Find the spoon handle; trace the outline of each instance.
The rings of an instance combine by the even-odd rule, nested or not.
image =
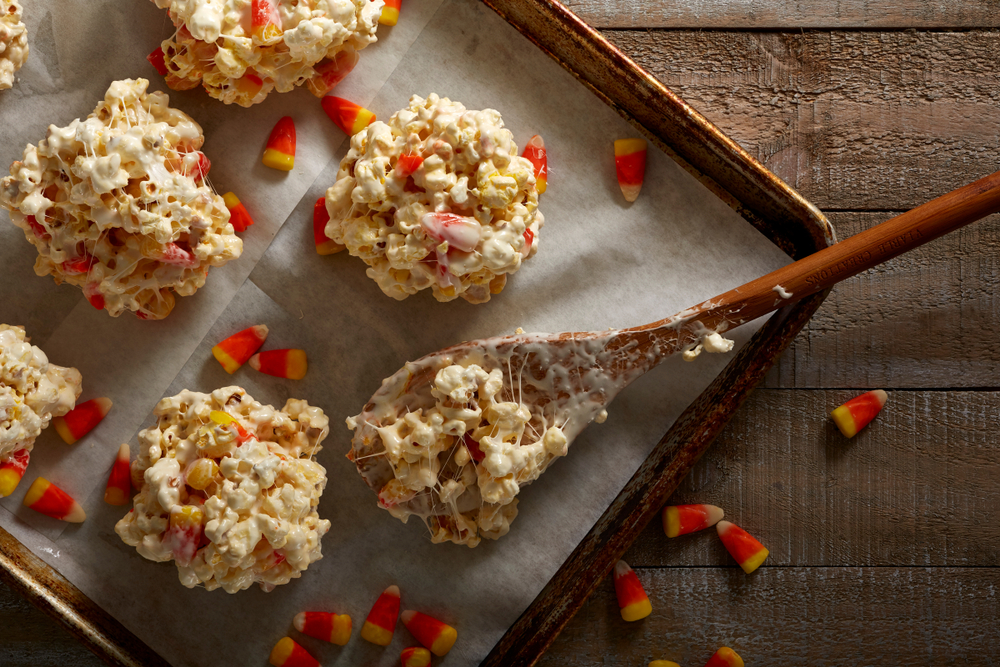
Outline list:
[[[757,318],[788,304],[829,288],[837,283],[992,213],[1000,212],[1000,170],[977,181],[955,190],[860,233],[707,301],[670,318],[627,331],[640,332],[676,349],[697,340],[700,332],[732,328]],[[664,357],[671,351],[663,348]]]

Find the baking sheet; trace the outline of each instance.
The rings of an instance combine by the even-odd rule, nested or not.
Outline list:
[[[404,607],[425,610],[457,626],[461,638],[443,664],[471,664],[481,659],[523,611],[618,492],[671,423],[723,367],[729,357],[704,357],[692,365],[675,358],[640,380],[612,404],[607,424],[591,426],[539,481],[523,490],[511,533],[498,542],[484,541],[478,548],[430,544],[426,530],[415,522],[405,526],[381,510],[345,455],[351,437],[342,419],[357,412],[385,378],[409,360],[461,340],[526,331],[588,330],[635,325],[658,319],[787,263],[787,257],[662,153],[651,147],[644,191],[635,205],[624,203],[615,180],[610,140],[635,135],[634,129],[494,13],[472,0],[414,1],[404,5],[399,26],[379,29],[380,42],[363,51],[360,65],[336,91],[387,118],[413,94],[440,93],[474,108],[497,107],[519,144],[541,132],[549,149],[550,188],[540,199],[546,218],[538,252],[488,305],[440,304],[424,293],[400,303],[382,295],[358,259],[342,254],[321,258],[312,250],[311,205],[333,181],[345,140],[306,91],[274,96],[251,110],[224,106],[200,92],[170,93],[172,103],[194,116],[206,130],[205,152],[213,161],[212,179],[220,193],[234,188],[254,215],[241,259],[213,272],[198,295],[182,299],[163,323],[110,317],[89,307],[78,291],[32,275],[33,249],[13,225],[0,224],[0,322],[24,324],[54,362],[78,367],[84,375],[84,399],[106,394],[116,405],[100,427],[74,447],[66,447],[50,429],[38,441],[26,479],[13,497],[0,501],[0,523],[174,665],[263,664],[272,644],[289,631],[326,664],[397,664],[400,649],[415,642],[401,626],[391,648],[381,650],[356,638],[343,650],[292,632],[290,618],[305,608],[351,613],[358,629],[379,591],[393,582],[401,586]],[[185,388],[208,391],[237,382],[259,400],[279,406],[290,396],[305,398],[331,415],[332,433],[318,457],[330,479],[319,512],[334,524],[323,542],[324,557],[297,580],[266,595],[256,588],[234,595],[180,587],[174,566],[144,561],[112,532],[123,511],[103,504],[103,485],[117,446],[149,423],[156,400]],[[151,77],[152,87],[167,90],[143,58],[171,28],[161,10],[141,2],[122,12],[115,1],[36,2],[27,8],[32,54],[15,88],[0,95],[0,158],[8,165],[26,142],[40,140],[49,121],[61,125],[89,112],[113,78]],[[304,347],[310,354],[310,373],[298,383],[243,370],[229,377],[211,357],[211,345],[236,330],[261,321],[272,328],[267,347]],[[88,522],[70,527],[19,506],[30,480],[44,474],[83,501]],[[259,155],[274,120],[286,114],[296,118],[300,143],[294,172],[280,175],[259,165]],[[118,43],[95,45],[90,34],[120,34]],[[738,330],[737,342],[745,342],[755,327]]]

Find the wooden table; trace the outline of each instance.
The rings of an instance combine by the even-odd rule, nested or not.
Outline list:
[[[764,568],[745,576],[710,532],[670,541],[652,524],[627,555],[653,601],[654,615],[636,624],[621,621],[610,581],[603,583],[540,663],[546,667],[602,664],[640,667],[659,657],[698,667],[721,645],[730,645],[751,665],[860,665],[997,664],[1000,645],[1000,357],[1000,266],[1000,215],[992,217],[840,285],[675,495],[675,501],[716,503],[771,550]],[[997,0],[897,0],[880,3],[852,0],[571,0],[568,5],[828,214],[842,239],[1000,167],[1000,32]],[[59,627],[0,584],[0,665],[81,667],[102,664]],[[843,440],[826,414],[846,399],[869,388],[889,389],[889,403],[876,422],[851,441]]]

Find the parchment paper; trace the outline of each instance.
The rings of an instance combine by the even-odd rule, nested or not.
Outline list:
[[[358,412],[384,379],[409,360],[462,340],[526,331],[594,330],[640,324],[664,317],[787,263],[789,258],[653,146],[639,201],[626,205],[614,177],[612,139],[637,135],[633,128],[484,5],[472,0],[407,0],[396,28],[379,27],[379,42],[363,51],[358,68],[334,91],[387,118],[414,94],[439,93],[475,108],[497,108],[520,145],[539,132],[549,148],[549,188],[539,204],[546,217],[538,252],[489,304],[438,303],[425,293],[398,303],[380,292],[360,260],[343,254],[321,257],[314,252],[311,227],[312,204],[333,181],[346,141],[307,91],[272,96],[251,110],[222,105],[199,90],[179,94],[168,90],[144,58],[171,29],[163,11],[139,0],[38,0],[25,7],[32,53],[14,88],[0,95],[0,163],[8,165],[53,122],[60,126],[89,113],[113,79],[143,76],[203,125],[216,189],[237,191],[257,222],[244,235],[244,256],[223,268],[212,270],[205,288],[179,302],[167,321],[144,322],[127,315],[114,319],[89,307],[79,291],[33,275],[34,250],[7,220],[0,227],[0,322],[23,325],[55,363],[76,366],[84,374],[84,398],[110,396],[116,405],[101,425],[77,445],[67,448],[50,429],[38,439],[26,477],[14,495],[0,502],[0,523],[174,665],[263,665],[274,642],[289,633],[326,664],[394,665],[413,639],[401,625],[387,650],[368,644],[356,635],[378,592],[393,582],[402,588],[403,606],[428,612],[459,628],[459,641],[442,664],[471,665],[481,660],[549,580],[678,415],[705,388],[731,357],[705,355],[692,365],[673,358],[637,382],[612,404],[607,423],[586,428],[566,457],[520,494],[519,513],[508,536],[476,547],[431,544],[421,523],[402,524],[382,510],[345,456],[351,438],[343,419]],[[331,416],[331,434],[318,458],[330,477],[319,511],[333,526],[323,542],[323,557],[298,580],[266,594],[255,588],[235,595],[181,587],[174,566],[145,561],[115,535],[113,525],[127,510],[103,504],[103,488],[117,447],[152,422],[151,410],[160,398],[186,388],[207,391],[238,383],[257,399],[280,407],[290,395],[322,407]],[[309,351],[310,371],[302,382],[275,379],[245,368],[229,377],[209,354],[212,345],[237,330],[260,322],[271,327],[267,348],[300,347]],[[70,527],[20,506],[31,480],[43,474],[81,500],[89,516],[84,524]],[[309,609],[352,614],[356,634],[343,649],[301,636],[290,627],[295,612]],[[299,131],[295,170],[285,175],[260,166],[259,157],[272,124],[282,115],[293,115]],[[737,344],[747,341],[756,325],[735,331]]]

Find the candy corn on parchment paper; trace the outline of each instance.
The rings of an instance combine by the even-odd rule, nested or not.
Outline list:
[[[306,90],[271,97],[250,109],[223,105],[200,91],[171,92],[144,58],[173,30],[164,12],[141,0],[36,0],[24,8],[32,52],[13,89],[0,94],[0,158],[5,168],[47,129],[87,115],[115,79],[144,77],[204,127],[215,189],[235,191],[254,216],[240,259],[210,273],[206,286],[160,323],[95,311],[77,290],[33,275],[34,249],[0,213],[0,322],[22,325],[53,362],[77,367],[84,377],[83,399],[107,395],[115,407],[94,432],[69,447],[49,428],[37,442],[24,483],[0,505],[3,577],[63,620],[113,664],[151,664],[135,637],[172,665],[263,665],[274,642],[290,632],[327,665],[393,665],[412,640],[402,626],[386,650],[362,641],[356,633],[378,593],[391,583],[400,586],[404,607],[428,612],[458,628],[459,641],[441,664],[530,664],[608,569],[820,301],[818,296],[735,332],[738,349],[729,355],[704,355],[691,365],[675,358],[632,385],[610,407],[607,423],[590,425],[552,469],[520,493],[519,514],[507,536],[472,548],[432,542],[417,520],[404,525],[384,512],[345,456],[352,436],[343,419],[358,412],[385,377],[419,356],[462,340],[527,331],[592,330],[651,322],[783,265],[795,257],[832,241],[832,233],[821,215],[555,3],[502,0],[406,0],[397,26],[379,28],[379,42],[362,51],[359,65],[335,92],[387,118],[415,94],[439,93],[474,109],[497,108],[521,148],[534,133],[544,136],[549,155],[549,188],[541,198],[540,250],[489,304],[437,303],[426,292],[399,303],[382,294],[357,257],[316,255],[310,226],[313,203],[332,182],[348,142]],[[104,483],[119,446],[151,423],[155,402],[186,388],[205,392],[236,383],[261,402],[281,407],[288,397],[304,398],[331,416],[331,433],[318,457],[330,479],[318,511],[333,524],[323,541],[323,557],[300,578],[267,594],[255,587],[235,595],[182,587],[174,566],[143,560],[112,531],[125,510],[103,503]],[[270,326],[269,348],[298,347],[308,350],[310,370],[301,382],[268,377],[245,367],[230,377],[210,355],[211,346],[237,330],[259,322]],[[625,204],[615,179],[612,140],[639,135],[639,122],[652,140],[644,189],[635,204]],[[20,506],[31,480],[42,474],[78,498],[89,516],[83,525],[67,526]],[[356,634],[344,649],[303,638],[292,630],[293,615],[307,609],[351,614]],[[294,171],[278,173],[259,164],[273,122],[286,114],[296,119],[298,147]]]

